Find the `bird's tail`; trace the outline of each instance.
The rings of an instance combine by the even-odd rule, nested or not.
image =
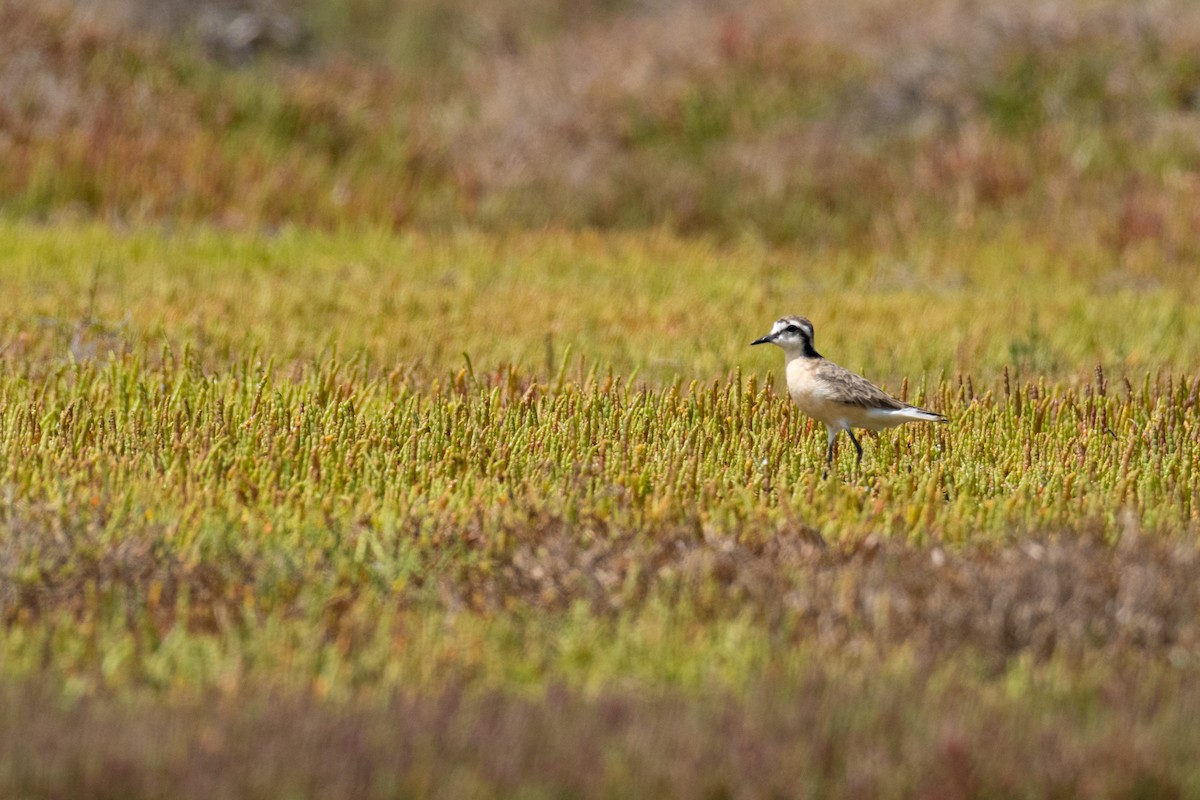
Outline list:
[[[949,419],[944,415],[918,407],[909,405],[903,409],[904,415],[908,418],[915,421],[924,421],[940,423],[948,423]]]

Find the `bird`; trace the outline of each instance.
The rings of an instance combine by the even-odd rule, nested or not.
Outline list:
[[[891,396],[865,378],[824,358],[814,347],[814,327],[808,319],[800,316],[786,316],[777,320],[768,334],[753,341],[750,345],[773,344],[784,350],[787,386],[792,401],[802,412],[825,425],[828,432],[826,472],[832,464],[836,437],[842,430],[848,434],[857,452],[856,466],[862,462],[863,450],[852,429],[857,428],[878,431],[914,421],[945,423],[949,421],[944,415],[905,403]]]

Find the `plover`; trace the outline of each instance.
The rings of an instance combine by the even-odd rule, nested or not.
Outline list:
[[[855,447],[857,454],[856,464],[861,462],[863,451],[851,428],[857,427],[875,431],[898,426],[910,421],[949,422],[945,416],[897,400],[864,378],[822,357],[814,348],[814,332],[812,324],[808,319],[796,316],[786,316],[776,321],[770,333],[754,341],[752,345],[771,343],[783,348],[786,356],[786,380],[791,399],[805,414],[825,424],[828,432],[827,466],[832,464],[835,440],[840,431],[846,431]]]

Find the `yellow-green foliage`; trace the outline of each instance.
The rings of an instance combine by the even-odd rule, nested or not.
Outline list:
[[[1083,529],[1111,541],[1142,531],[1173,539],[1196,532],[1199,498],[1196,364],[1200,334],[1182,323],[1195,309],[1194,283],[1163,270],[1155,288],[1138,283],[1137,272],[1007,239],[931,246],[919,257],[880,256],[862,266],[837,253],[804,254],[650,236],[604,237],[586,234],[331,237],[288,231],[273,237],[238,237],[200,230],[169,235],[6,226],[0,244],[6,306],[0,395],[0,440],[10,545],[4,560],[9,663],[86,681],[193,686],[243,678],[317,681],[324,691],[428,682],[467,663],[497,681],[541,682],[563,676],[590,685],[633,674],[676,683],[738,685],[770,663],[802,656],[781,642],[813,635],[785,601],[803,588],[803,559],[771,579],[793,588],[763,595],[722,578],[725,546],[739,565],[784,542],[852,549],[877,540],[974,547]],[[824,437],[779,392],[780,353],[747,346],[784,311],[813,316],[821,350],[890,383],[892,391],[948,414],[950,426],[911,426],[870,438],[860,470],[844,447],[830,479],[820,477]],[[601,634],[588,615],[556,614],[591,605],[617,626]],[[492,621],[441,626],[456,609],[471,609]],[[555,615],[536,623],[525,616],[538,609]]]
[[[232,70],[191,45],[123,28],[102,4],[0,2],[0,721],[0,796],[101,797],[753,797],[1200,796],[1200,581],[1200,336],[1196,263],[1197,12],[1189,3],[1015,2],[994,8],[942,1],[690,3],[320,0],[302,3],[316,30],[308,53],[254,57]],[[845,445],[823,478],[824,432],[782,396],[780,352],[748,345],[788,312],[809,315],[824,355],[951,419],[867,436],[861,467]],[[121,1],[122,10],[211,26],[227,4]]]
[[[833,536],[877,530],[957,540],[1081,517],[1103,519],[1130,503],[1173,528],[1194,518],[1194,382],[1186,368],[1200,359],[1200,335],[1184,325],[1197,291],[1187,278],[1154,289],[1104,288],[1129,278],[1025,248],[1022,269],[1009,268],[1004,244],[957,244],[912,263],[877,256],[877,264],[858,271],[845,257],[713,248],[677,240],[559,236],[343,239],[287,233],[273,240],[202,233],[166,237],[89,231],[75,235],[10,225],[1,246],[11,311],[5,320],[7,380],[4,397],[10,486],[59,498],[65,476],[163,519],[194,520],[210,514],[300,523],[317,508],[368,521],[449,509],[464,517],[498,513],[505,497],[551,505],[555,514],[659,513],[702,518],[782,512],[803,517]],[[816,481],[822,436],[772,388],[782,358],[746,345],[784,311],[813,316],[821,350],[875,377],[911,373],[891,388],[951,416],[954,425],[881,434],[851,486]],[[85,464],[98,476],[79,481]]]
[[[205,533],[235,534],[246,543],[255,530],[286,539],[332,521],[392,529],[383,544],[390,549],[416,525],[441,532],[475,522],[483,527],[480,547],[502,546],[513,508],[575,519],[600,518],[620,528],[682,520],[754,538],[771,534],[771,519],[801,519],[834,541],[877,533],[952,541],[1001,536],[1016,530],[1068,527],[1082,519],[1111,523],[1120,509],[1130,508],[1153,527],[1176,533],[1196,529],[1197,502],[1195,380],[1149,382],[1103,395],[1094,384],[1079,390],[1028,383],[972,396],[967,383],[939,383],[916,400],[940,409],[955,421],[950,427],[912,427],[877,436],[861,469],[854,471],[851,450],[837,467],[846,480],[821,481],[822,433],[754,378],[651,390],[593,374],[579,384],[565,378],[541,385],[509,370],[480,383],[464,370],[429,393],[369,376],[360,364],[320,363],[294,378],[242,360],[227,374],[208,375],[186,354],[178,358],[168,350],[160,364],[116,356],[108,365],[68,364],[40,375],[10,373],[2,396],[7,485],[22,496],[68,507],[101,505],[116,532],[134,517],[163,522],[179,551],[195,557],[205,550]]]
[[[764,377],[782,372],[778,351],[747,346],[783,313],[806,313],[816,324],[817,347],[827,356],[897,391],[901,380],[974,378],[981,392],[995,386],[1006,369],[1013,379],[1073,384],[1091,379],[1099,363],[1113,380],[1140,383],[1147,372],[1187,376],[1200,361],[1200,333],[1188,322],[1200,296],[1191,268],[1148,243],[1121,256],[1081,243],[1032,236],[1021,226],[986,226],[949,239],[933,234],[873,250],[767,248],[751,240],[729,245],[659,234],[570,233],[314,234],[290,228],[271,235],[235,235],[216,230],[114,232],[101,227],[50,228],[10,222],[0,227],[0,271],[8,296],[2,326],[9,362],[96,358],[109,351],[157,354],[167,344],[179,357],[186,346],[208,371],[223,373],[243,359],[271,360],[288,376],[337,348],[343,359],[366,358],[371,374],[396,374],[424,387],[466,366],[465,353],[481,377],[510,365],[529,377],[554,378],[566,360],[571,375],[596,369],[653,386],[723,379],[735,368]]]

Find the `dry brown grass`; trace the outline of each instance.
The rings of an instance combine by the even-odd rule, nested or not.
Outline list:
[[[1071,532],[1056,536],[1027,536],[1004,546],[975,545],[959,549],[914,547],[888,539],[872,539],[847,547],[824,548],[813,531],[782,531],[761,542],[743,543],[726,537],[709,542],[693,531],[635,537],[596,530],[585,536],[553,526],[527,529],[512,552],[488,568],[488,577],[463,576],[460,592],[484,610],[512,609],[514,601],[535,608],[561,609],[585,599],[596,614],[627,612],[650,596],[683,606],[708,619],[748,614],[787,639],[817,642],[835,653],[866,646],[882,654],[906,646],[930,659],[968,649],[999,668],[1018,655],[1041,659],[1063,654],[1142,651],[1167,656],[1197,652],[1200,641],[1200,590],[1193,579],[1200,555],[1194,543],[1132,538],[1116,549],[1092,535]]]
[[[1187,765],[1199,743],[1194,718],[1200,711],[1200,684],[1159,668],[1146,670],[1133,663],[1090,682],[1087,696],[1036,682],[1026,690],[1042,704],[1038,712],[1005,701],[1003,691],[980,695],[970,680],[937,670],[887,667],[870,659],[838,674],[814,662],[787,684],[766,683],[741,696],[718,693],[704,698],[613,688],[591,695],[555,686],[540,697],[500,691],[471,692],[454,685],[434,695],[408,694],[365,705],[330,705],[301,694],[250,688],[231,698],[215,694],[194,701],[93,697],[65,704],[35,685],[5,684],[0,693],[0,791],[13,796],[120,798],[322,798],[540,796],[591,798],[626,796],[741,798],[797,797],[970,798],[985,796],[1101,798],[1190,796],[1196,777]],[[1153,723],[1139,710],[1155,709]]]
[[[1188,247],[1193,214],[1166,211],[1195,205],[1196,182],[1188,176],[1198,122],[1194,111],[1200,91],[1194,56],[1200,21],[1192,7],[1141,9],[1113,3],[1048,6],[1024,2],[983,10],[957,2],[924,2],[919,13],[905,3],[764,3],[741,6],[671,4],[656,13],[631,14],[481,67],[474,85],[480,108],[478,124],[456,137],[454,154],[487,219],[508,215],[544,217],[547,196],[558,215],[594,225],[670,221],[689,230],[748,225],[775,237],[835,232],[894,237],[930,223],[930,214],[958,225],[972,225],[979,215],[1002,208],[1095,227],[1095,212],[1121,218],[1100,233],[1119,247],[1145,236]]]
[[[1041,660],[1139,652],[1163,660],[1191,659],[1200,649],[1200,587],[1194,579],[1200,555],[1194,543],[1129,531],[1117,547],[1081,531],[1018,537],[1008,544],[978,543],[958,548],[916,547],[883,537],[828,548],[815,531],[799,526],[743,541],[686,528],[620,530],[600,519],[574,522],[533,516],[507,532],[503,549],[480,532],[450,531],[421,557],[424,565],[389,602],[400,608],[495,614],[560,614],[582,605],[602,624],[656,604],[685,609],[699,620],[744,619],[764,628],[774,640],[814,646],[830,653],[870,651],[885,656],[907,648],[928,660],[968,653],[1001,672],[1016,658]],[[271,617],[304,614],[301,586],[312,565],[285,575],[274,565],[238,559],[234,554],[197,563],[184,560],[172,549],[165,528],[152,526],[113,545],[104,541],[101,522],[84,527],[51,518],[8,520],[0,561],[0,619],[8,626],[61,617],[92,618],[105,603],[97,598],[124,598],[131,634],[149,622],[163,636],[179,623],[192,632],[214,631],[222,624],[263,624]],[[355,606],[377,601],[370,586],[352,580],[320,618],[326,636],[372,634],[370,615],[357,614]],[[489,557],[466,560],[456,557],[463,547]],[[260,598],[255,612],[245,599]]]
[[[1193,252],[1200,192],[1194,169],[1200,138],[1200,12],[1182,1],[1141,8],[1118,2],[1018,3],[983,10],[951,0],[926,0],[920,9],[892,0],[864,4],[760,2],[752,5],[675,3],[584,12],[569,3],[490,6],[471,23],[454,4],[428,2],[392,22],[445,37],[445,46],[402,69],[336,54],[334,45],[302,62],[264,61],[243,74],[205,63],[193,50],[142,38],[64,7],[34,8],[10,0],[0,6],[4,22],[0,114],[9,210],[45,213],[69,208],[126,218],[216,219],[245,226],[278,223],[406,225],[670,225],[686,231],[757,232],[773,239],[891,243],[932,227],[945,231],[1015,216],[1049,237],[1066,230],[1121,253],[1148,242],[1177,258]],[[359,10],[376,30],[389,25],[384,11]]]
[[[401,79],[383,69],[345,62],[325,64],[319,73],[282,65],[265,76],[230,72],[207,63],[195,52],[113,26],[111,22],[52,3],[36,8],[12,1],[0,3],[0,88],[0,152],[6,164],[0,183],[8,213],[41,216],[99,216],[115,220],[206,220],[245,227],[287,222],[332,225],[339,220],[402,225],[413,212],[417,191],[436,151],[411,145],[420,110],[404,105],[408,90]]]

